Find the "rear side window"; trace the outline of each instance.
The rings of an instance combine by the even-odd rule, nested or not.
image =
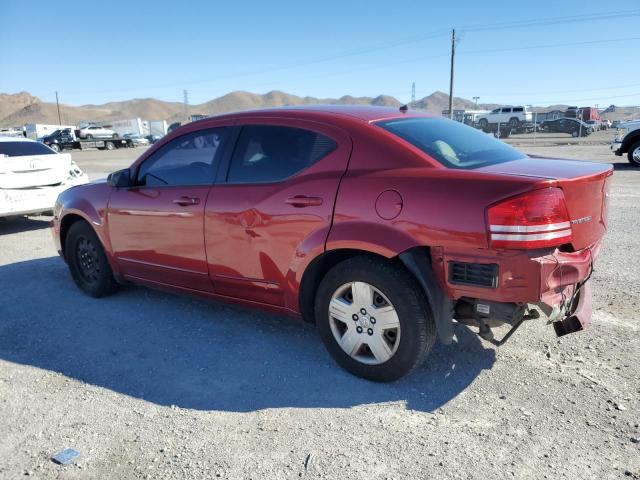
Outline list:
[[[209,185],[213,183],[216,172],[221,159],[223,148],[228,132],[227,128],[222,127],[193,132],[179,137],[166,144],[144,161],[140,167],[137,176],[137,185],[142,186],[178,186]]]
[[[24,141],[14,142],[8,141],[10,142],[0,142],[0,155],[9,156],[7,157],[38,155],[55,154],[55,152],[43,144],[38,142],[30,142]]]
[[[267,125],[249,125],[243,127],[237,142],[231,162],[227,180],[230,183],[251,183],[280,181],[293,175],[308,167],[327,155],[337,147],[336,142],[327,136],[308,130],[283,126]]]
[[[484,133],[479,130],[457,122],[441,118],[431,118],[420,117],[416,118],[405,118],[381,121],[375,124],[415,146],[446,167],[458,169],[471,169],[493,164],[526,158],[524,154],[490,135]]]
[[[514,109],[513,107],[513,112],[523,112],[523,107],[515,107]]]

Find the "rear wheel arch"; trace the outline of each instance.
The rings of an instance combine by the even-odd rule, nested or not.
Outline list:
[[[366,255],[376,257],[382,260],[388,260],[386,257],[364,250],[342,248],[323,252],[312,260],[306,268],[302,277],[300,284],[298,299],[299,303],[299,309],[302,315],[303,320],[308,323],[315,323],[315,302],[316,292],[320,283],[329,270],[338,264],[348,259],[358,256]]]

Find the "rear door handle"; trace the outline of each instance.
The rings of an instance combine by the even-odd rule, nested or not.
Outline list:
[[[286,200],[286,203],[293,206],[297,208],[302,208],[312,206],[318,206],[322,205],[323,201],[322,197],[314,197],[302,195],[296,195],[298,196],[291,197]]]
[[[197,205],[200,203],[200,199],[196,197],[183,196],[173,200],[173,203],[182,206]]]

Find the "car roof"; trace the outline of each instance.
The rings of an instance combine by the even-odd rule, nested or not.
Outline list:
[[[17,136],[18,137],[4,136],[0,136],[0,142],[35,142],[37,141],[28,138]]]
[[[242,111],[229,113],[202,119],[191,123],[199,123],[206,124],[208,121],[220,119],[229,119],[256,116],[267,116],[275,114],[279,116],[311,119],[321,117],[331,117],[344,119],[347,118],[358,120],[369,123],[378,120],[409,116],[416,117],[431,117],[432,115],[420,112],[410,110],[404,113],[398,108],[387,107],[351,105],[300,105],[298,106],[286,106]]]

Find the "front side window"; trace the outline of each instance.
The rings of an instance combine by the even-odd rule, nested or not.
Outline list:
[[[441,118],[431,118],[420,117],[416,118],[404,118],[380,121],[375,124],[418,148],[446,167],[458,169],[469,169],[526,158],[523,153],[495,138],[467,125]]]
[[[512,109],[510,108],[503,108],[502,111],[504,113],[510,113]]]
[[[269,125],[249,125],[243,127],[238,139],[231,162],[228,178],[228,183],[252,183],[280,181],[293,175],[308,167],[327,155],[337,147],[336,142],[327,136],[308,130],[283,126]]]
[[[136,178],[137,185],[155,187],[166,186],[208,185],[213,184],[217,168],[221,160],[223,145],[228,133],[227,128],[221,127],[193,132],[179,137],[166,144],[144,161],[138,171]]]

